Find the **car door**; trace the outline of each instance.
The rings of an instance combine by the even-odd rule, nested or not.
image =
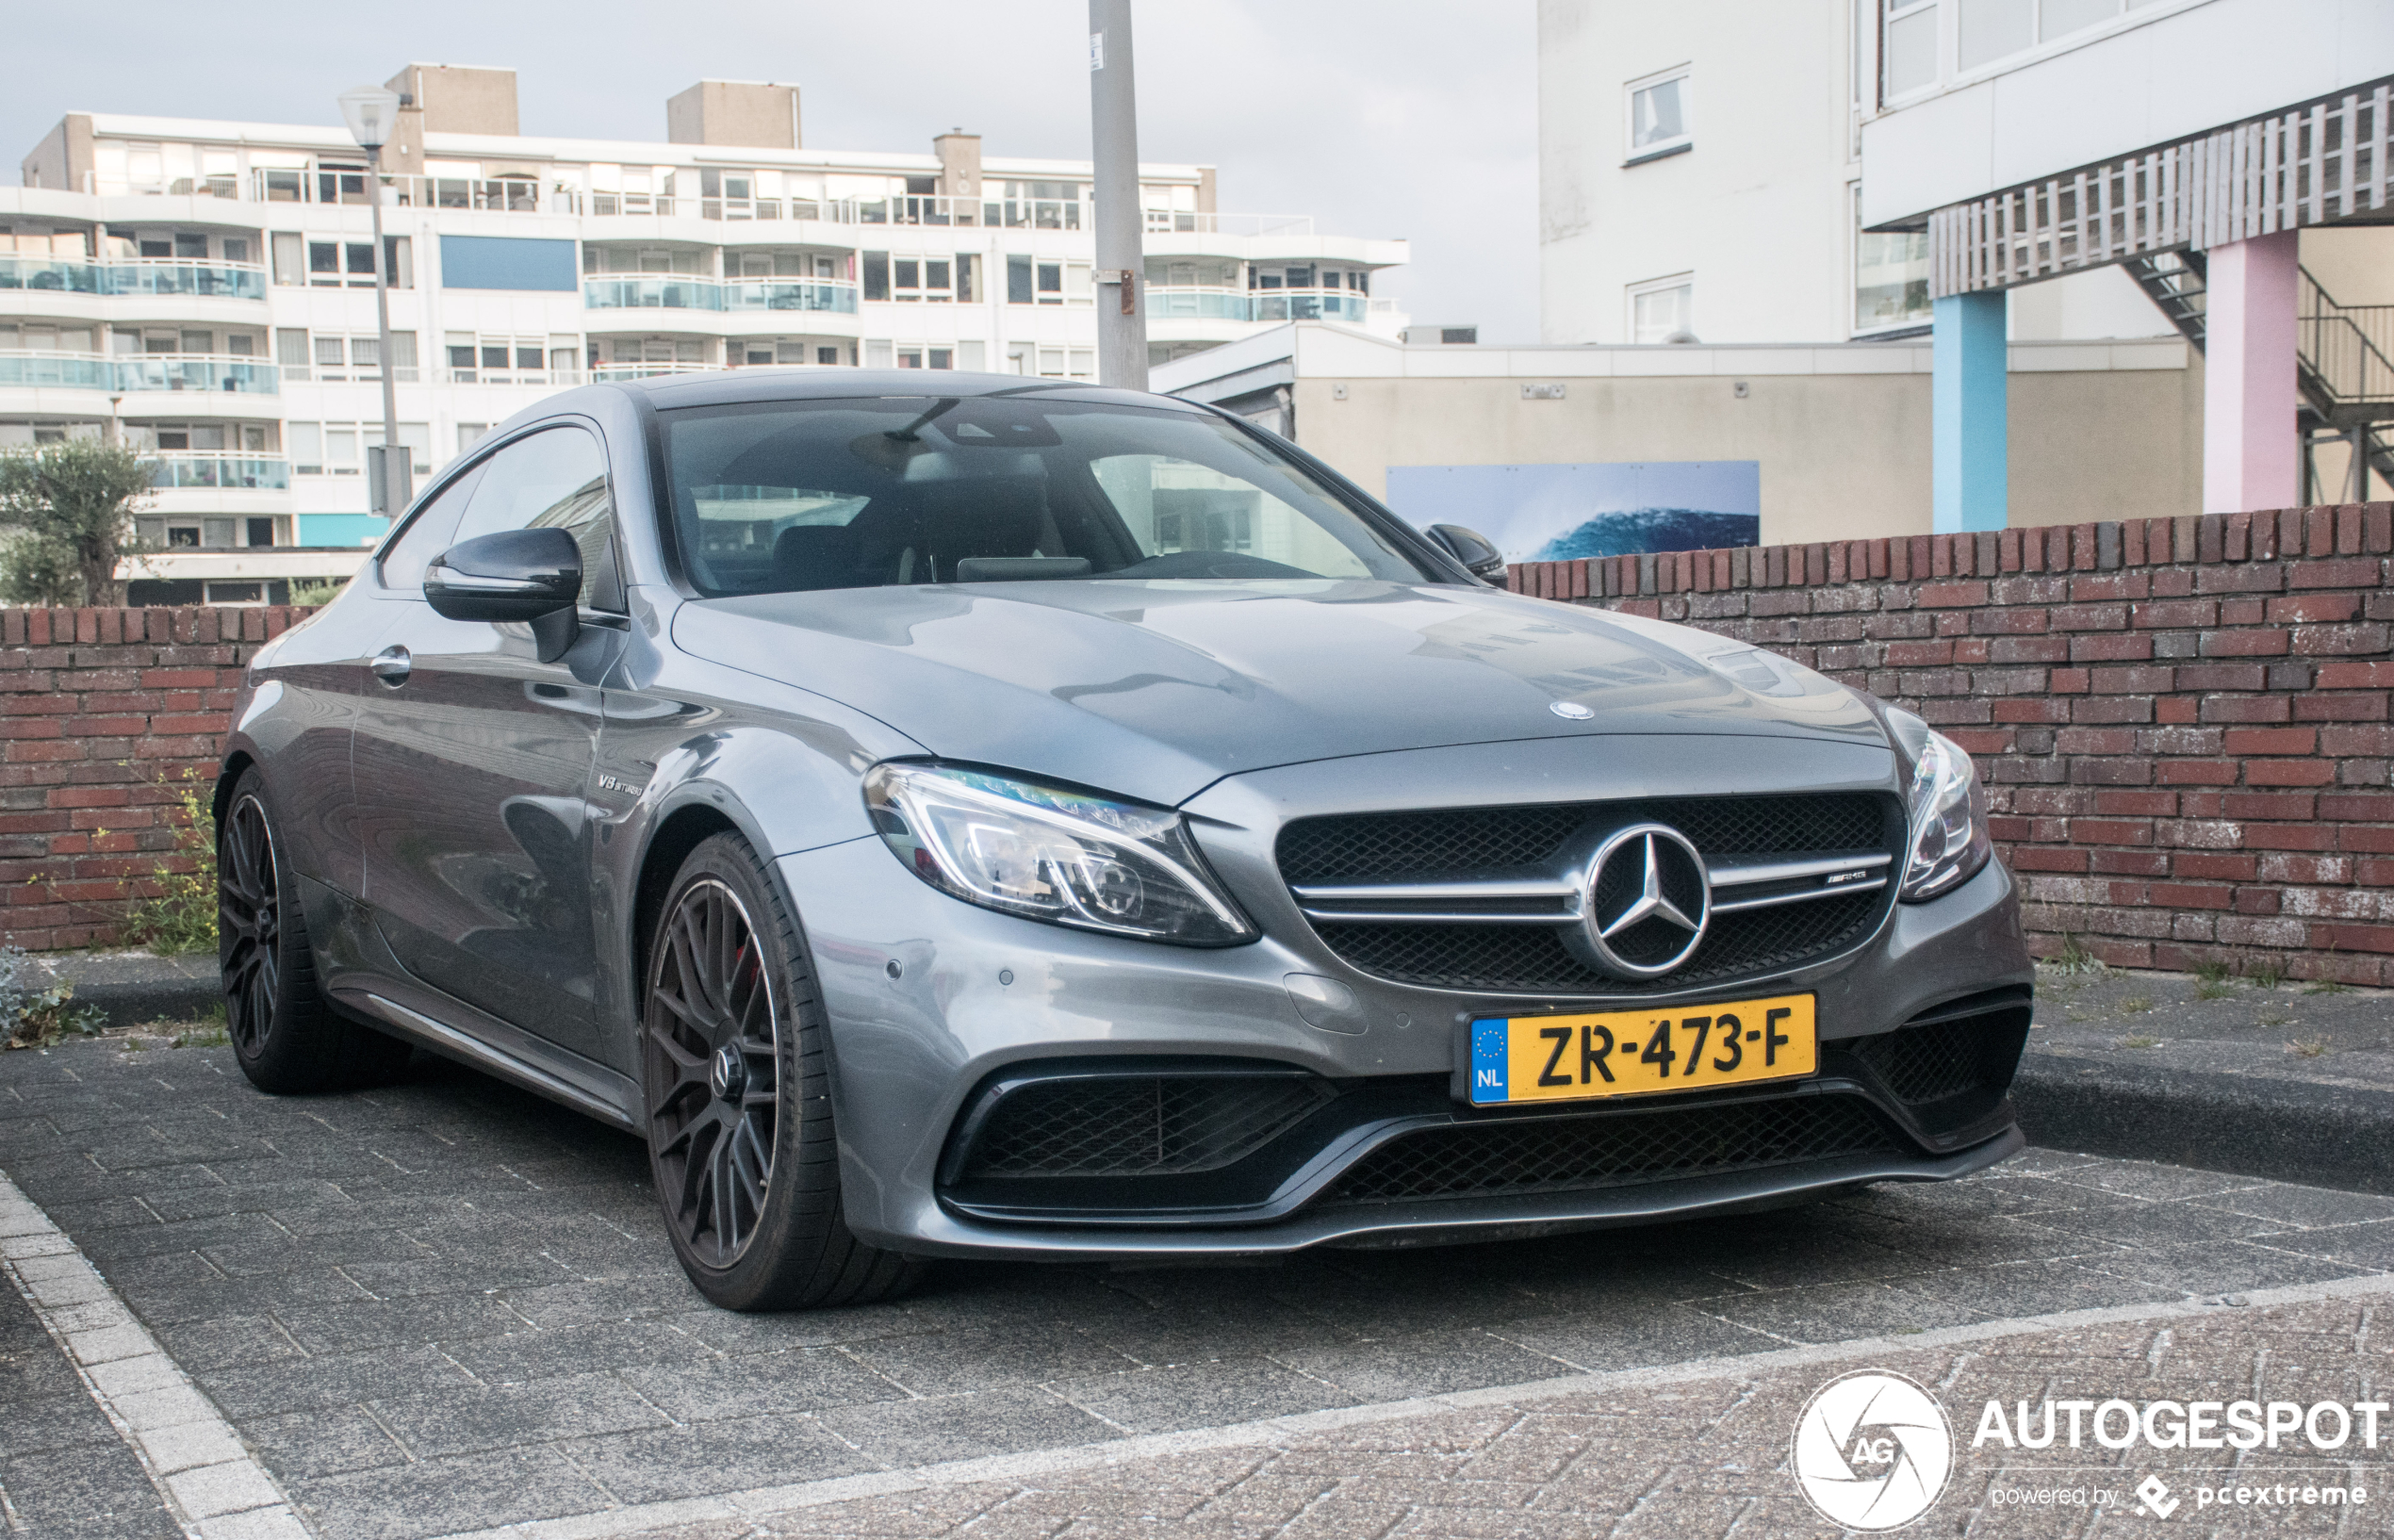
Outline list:
[[[595,938],[584,799],[602,718],[598,685],[620,647],[623,602],[604,447],[591,428],[550,424],[511,440],[485,457],[455,525],[385,574],[399,619],[374,666],[381,682],[359,713],[353,755],[359,824],[366,849],[364,899],[393,958],[415,978],[519,1028],[588,1057],[594,1045]],[[422,565],[450,545],[490,532],[540,526],[566,527],[583,549],[583,626],[572,647],[552,662],[540,661],[529,626],[446,620],[421,598]]]

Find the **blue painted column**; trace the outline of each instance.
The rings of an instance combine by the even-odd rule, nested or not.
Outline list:
[[[1932,529],[1939,533],[2003,530],[2008,520],[2007,294],[1995,290],[1941,298],[1934,302],[1932,335]]]

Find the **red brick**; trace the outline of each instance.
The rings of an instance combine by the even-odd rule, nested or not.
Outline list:
[[[2238,766],[2231,762],[2213,760],[2165,760],[2156,763],[2157,778],[2164,785],[2211,784],[2231,786],[2237,782]]]
[[[2291,633],[2285,629],[2256,628],[2211,631],[2200,634],[2200,655],[2209,658],[2283,656],[2291,650]]]
[[[2156,721],[2173,724],[2189,724],[2198,721],[2200,702],[2192,697],[2167,697],[2156,701]]]
[[[2335,783],[2335,765],[2327,760],[2251,760],[2244,762],[2245,783],[2254,786],[2329,785]]]
[[[2231,907],[2232,890],[2224,885],[2168,883],[2156,883],[2148,890],[2147,902],[2157,906],[2211,910],[2225,909]]]
[[[2358,595],[2314,593],[2287,598],[2272,598],[2266,600],[2267,618],[2272,623],[2336,623],[2355,620],[2361,614],[2361,602]]]
[[[2093,806],[2096,813],[2118,816],[2170,816],[2177,811],[2177,796],[2175,793],[2156,791],[2103,790],[2094,794]]]
[[[1953,608],[1983,605],[1989,601],[1989,587],[1986,582],[1925,582],[1918,589],[1916,603],[1923,608]]]
[[[2181,878],[2240,881],[2252,879],[2255,872],[2257,858],[2252,855],[2181,851],[2172,857],[2173,875]]]
[[[2091,872],[2096,875],[2158,877],[2170,876],[2171,857],[2164,852],[2144,850],[2100,849],[2090,852]]]
[[[2380,585],[2382,563],[2372,558],[2355,557],[2298,562],[2288,569],[2288,586],[2294,589],[2351,588],[2374,588]]]
[[[2231,755],[2296,755],[2312,753],[2319,746],[2316,729],[2305,728],[2231,728],[2225,733],[2225,752]]]
[[[2074,844],[2086,844],[2143,845],[2152,844],[2153,828],[2149,822],[2106,820],[2080,818],[2071,821],[2069,837]]]
[[[2083,873],[2088,870],[2089,853],[2083,850],[2058,849],[2035,846],[2027,846],[2014,849],[2008,858],[2013,870],[2025,872]]]

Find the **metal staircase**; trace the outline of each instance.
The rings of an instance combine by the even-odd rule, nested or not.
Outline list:
[[[2314,498],[2313,451],[2323,441],[2345,440],[2388,484],[2394,484],[2394,442],[2389,442],[2389,425],[2394,425],[2394,305],[2344,305],[2335,301],[2307,270],[2301,270],[2298,308],[2298,430],[2304,442],[2304,501]],[[2128,259],[2121,266],[2199,352],[2205,348],[2205,260],[2200,252],[2173,251]],[[2358,500],[2357,489],[2340,494]]]

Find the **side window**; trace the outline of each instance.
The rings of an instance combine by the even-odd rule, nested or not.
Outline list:
[[[611,500],[604,452],[593,434],[576,426],[541,431],[506,446],[488,460],[455,533],[454,542],[509,530],[547,527],[566,529],[581,546],[584,577],[582,603],[595,609],[620,612],[625,603],[615,556]]]
[[[479,466],[459,478],[418,514],[379,556],[383,586],[402,597],[420,592],[422,574],[433,559],[453,543],[457,527],[484,473]]]

